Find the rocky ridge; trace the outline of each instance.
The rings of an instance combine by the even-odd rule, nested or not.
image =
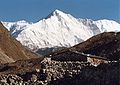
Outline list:
[[[56,60],[76,60],[74,59],[78,60],[77,58],[81,59],[80,58],[80,57],[82,58],[81,56],[86,56],[87,59],[87,56],[89,57],[90,55],[93,56],[98,56],[104,58],[105,58],[112,61],[113,60],[118,60],[120,59],[119,55],[120,57],[120,45],[119,47],[120,39],[120,32],[104,32],[106,33],[102,33],[90,38],[91,39],[86,40],[86,41],[74,46],[70,48],[65,49],[54,53],[52,53],[46,56],[53,58],[51,59]],[[78,54],[74,52],[78,52],[82,54]],[[87,54],[87,55],[83,55],[83,54]],[[84,59],[85,57],[83,58]]]

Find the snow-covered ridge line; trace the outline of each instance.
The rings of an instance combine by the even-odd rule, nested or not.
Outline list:
[[[97,34],[104,32],[116,31],[120,31],[120,24],[112,20],[102,20],[94,21],[90,19],[78,19],[69,14],[67,14],[59,10],[56,10],[50,14],[46,18],[39,21],[35,23],[30,23],[23,20],[22,21],[14,22],[2,22],[6,28],[10,31],[12,36],[14,37],[19,41],[25,46],[26,46],[32,50],[37,50],[41,48],[46,48],[56,47],[69,47],[77,44],[88,39],[89,38]]]

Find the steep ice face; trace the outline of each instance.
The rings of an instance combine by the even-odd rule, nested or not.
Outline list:
[[[12,22],[2,22],[4,26],[8,29],[9,32],[10,30],[11,35],[16,38],[22,30],[26,29],[26,25],[27,26],[31,24],[24,20],[20,20],[22,21]]]
[[[79,22],[85,24],[83,25],[87,26],[87,28],[91,30],[93,33],[93,35],[96,35],[102,32],[100,30],[99,27],[94,23],[96,22],[90,19],[79,19]]]
[[[101,32],[105,32],[118,31],[116,32],[120,31],[120,24],[112,20],[108,20],[104,19],[105,20],[99,20],[94,22],[99,28]]]
[[[69,47],[77,44],[97,34],[107,31],[120,31],[120,24],[117,23],[117,22],[110,20],[101,20],[95,21],[88,19],[77,19],[72,16],[73,15],[67,14],[59,10],[56,10],[50,14],[44,19],[40,20],[39,22],[33,23],[29,23],[25,21],[20,21],[12,23],[10,22],[3,22],[4,26],[10,31],[13,36],[14,37],[24,45],[33,50],[36,50],[41,48],[62,47]]]
[[[39,48],[52,47],[56,46],[63,47],[69,47],[79,43],[80,42],[85,40],[92,36],[93,36],[93,34],[91,30],[87,28],[88,27],[81,23],[79,23],[79,21],[75,18],[70,15],[71,14],[66,14],[60,11],[56,10],[47,18],[42,20],[41,20],[38,22],[31,25],[27,26],[27,29],[23,30],[17,38],[17,40],[18,40],[26,46],[30,47],[31,48]],[[37,47],[32,47],[32,46],[36,46]]]

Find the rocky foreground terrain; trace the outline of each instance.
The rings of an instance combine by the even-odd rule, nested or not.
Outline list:
[[[52,58],[44,58],[42,61],[38,59],[34,60],[30,60],[25,62],[21,61],[22,62],[20,66],[18,67],[16,67],[20,64],[16,65],[14,63],[13,67],[11,64],[7,64],[7,65],[0,69],[0,84],[7,85],[11,84],[12,85],[69,85],[67,84],[72,85],[119,85],[120,81],[119,82],[120,74],[120,66],[119,64],[120,62],[109,62],[101,64],[96,67],[91,65],[91,64],[87,62],[71,61],[55,61],[50,59]],[[22,64],[23,63],[25,64]]]
[[[93,37],[84,42],[77,45],[73,47],[62,50],[57,52],[51,53],[50,54],[43,57],[38,57],[38,55],[33,53],[27,49],[23,47],[22,46],[21,44],[10,36],[7,30],[3,29],[4,28],[1,23],[0,26],[0,41],[1,39],[0,46],[0,56],[1,60],[0,67],[0,84],[3,85],[120,85],[120,37],[120,33],[111,32],[109,33],[103,33]],[[9,61],[5,62],[4,63],[4,59]]]

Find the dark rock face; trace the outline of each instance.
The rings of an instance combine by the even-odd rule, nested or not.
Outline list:
[[[120,56],[120,34],[119,32],[115,33],[117,32],[107,32],[100,34],[93,37],[84,42],[74,46],[70,48],[65,49],[51,54],[47,56],[51,56],[52,59],[57,60],[55,59],[64,60],[62,59],[67,60],[65,59],[73,60],[77,57],[78,59],[78,57],[84,60],[80,55],[71,55],[74,53],[71,51],[76,51],[88,54],[99,56],[106,58],[110,60],[119,60]],[[76,60],[78,60],[77,58]]]
[[[81,52],[83,52],[89,54],[95,55],[108,58],[108,59],[113,60],[119,60],[120,56],[120,32],[109,32],[107,33],[103,33],[93,37],[84,42],[77,45],[72,48],[70,48]]]
[[[40,69],[41,67],[41,60],[42,62],[43,58],[34,58],[34,59],[20,60],[13,63],[3,64],[0,65],[0,75],[3,74],[23,74],[27,72],[32,72],[37,70],[35,69]]]
[[[57,52],[57,51],[67,48],[65,47],[52,47],[50,48],[42,48],[37,50],[36,53],[43,55],[47,55],[53,52]]]
[[[66,52],[61,54],[57,54],[56,52],[56,55],[51,57],[52,60],[61,61],[82,61],[86,62],[87,61],[87,57],[86,57],[82,55],[77,54],[70,51],[68,51]]]
[[[18,60],[23,60],[33,58],[37,58],[40,57],[36,54],[30,51],[21,45],[18,41],[11,37],[9,33],[1,23],[0,24],[0,63],[9,63],[14,62]]]

